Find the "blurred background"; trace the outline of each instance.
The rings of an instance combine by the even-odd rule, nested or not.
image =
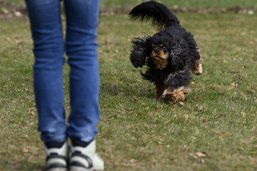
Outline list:
[[[161,2],[167,5],[171,8],[176,12],[186,12],[209,13],[219,13],[230,12],[241,13],[252,14],[256,11],[257,7],[257,0],[161,0]],[[146,0],[101,0],[101,14],[113,14],[122,13],[126,14],[132,7]],[[0,17],[21,16],[26,12],[24,4],[24,0],[0,0]]]

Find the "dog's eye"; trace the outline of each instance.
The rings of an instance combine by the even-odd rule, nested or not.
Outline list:
[[[168,51],[166,47],[163,47],[162,50],[166,52],[167,51]]]

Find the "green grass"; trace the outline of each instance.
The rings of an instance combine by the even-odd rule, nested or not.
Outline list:
[[[256,15],[241,15],[229,14],[215,15],[211,14],[207,15],[184,13],[178,15],[183,26],[193,33],[199,45],[204,63],[204,74],[200,77],[195,76],[191,85],[192,91],[184,105],[169,105],[160,103],[154,99],[155,93],[154,86],[141,78],[139,70],[134,68],[129,60],[129,55],[131,46],[130,41],[133,37],[143,36],[156,32],[149,24],[141,24],[129,21],[127,17],[122,15],[106,16],[101,16],[99,28],[99,49],[101,81],[101,90],[100,103],[102,116],[99,126],[99,134],[97,138],[98,151],[105,160],[107,171],[210,171],[252,171],[257,170],[257,96],[257,79],[256,75],[257,57],[257,30]],[[32,82],[32,72],[33,56],[31,52],[32,44],[29,31],[28,20],[14,18],[6,20],[0,20],[0,130],[0,171],[34,171],[42,169],[44,162],[43,149],[37,131],[37,116],[34,101]],[[67,111],[68,114],[68,104],[67,79],[68,67],[65,65],[65,83]],[[199,155],[207,153],[207,157]]]

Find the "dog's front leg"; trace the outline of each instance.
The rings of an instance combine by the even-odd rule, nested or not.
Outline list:
[[[173,73],[169,75],[165,81],[165,83],[166,87],[161,96],[161,98],[168,102],[175,103],[182,101],[184,101],[186,98],[187,94],[191,92],[191,90],[188,86],[190,82],[191,78],[188,70],[184,70],[173,74]]]
[[[164,90],[165,92],[165,87],[164,83],[156,83],[156,98],[158,99],[162,97]]]

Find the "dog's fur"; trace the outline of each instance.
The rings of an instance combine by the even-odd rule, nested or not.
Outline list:
[[[188,86],[191,80],[191,70],[195,75],[200,75],[202,72],[202,66],[198,48],[192,34],[188,32],[181,26],[179,21],[175,15],[165,6],[155,1],[147,1],[135,7],[130,11],[129,15],[133,20],[140,19],[142,22],[151,20],[153,25],[158,27],[158,32],[152,36],[148,36],[143,38],[135,38],[132,42],[132,50],[130,55],[130,59],[133,65],[137,68],[146,65],[148,69],[144,73],[140,72],[144,78],[155,83],[157,92],[157,98],[170,102],[175,103],[186,99],[186,95],[190,92],[190,88]]]

